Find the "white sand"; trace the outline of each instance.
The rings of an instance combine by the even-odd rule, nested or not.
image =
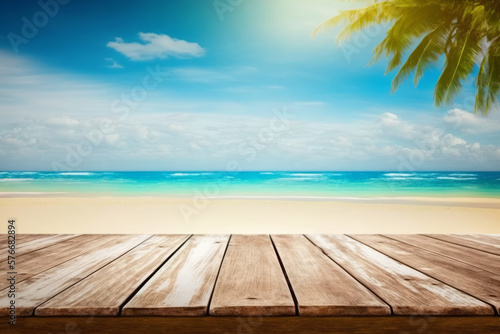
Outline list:
[[[16,219],[19,233],[223,233],[481,233],[500,234],[500,200],[479,198],[390,198],[371,200],[341,199],[236,199],[226,198],[220,199],[100,197],[21,197],[17,198],[0,198],[0,217],[7,227],[7,219]]]

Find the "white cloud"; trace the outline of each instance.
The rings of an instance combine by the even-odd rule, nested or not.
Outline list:
[[[36,117],[46,118],[51,117],[71,117],[72,114],[89,116],[109,111],[111,101],[120,96],[120,91],[103,83],[90,80],[86,78],[59,72],[55,72],[41,66],[25,58],[13,56],[7,53],[0,52],[0,112],[3,122],[16,121],[20,119]]]
[[[124,67],[115,60],[116,59],[111,58],[107,58],[105,59],[108,63],[107,68],[116,69],[120,69]]]
[[[79,121],[73,118],[66,116],[61,116],[57,117],[50,117],[46,119],[44,123],[48,125],[58,126],[62,126],[73,127],[79,125]]]
[[[385,132],[385,125],[376,120],[370,122],[324,123],[300,120],[292,120],[284,131],[275,134],[272,142],[263,144],[258,138],[263,129],[268,129],[273,115],[251,116],[196,112],[172,112],[160,114],[154,113],[135,114],[124,120],[111,119],[112,127],[109,133],[105,134],[99,144],[92,147],[92,154],[86,157],[81,169],[93,169],[99,163],[108,162],[107,169],[128,168],[141,158],[151,162],[150,169],[170,168],[174,163],[180,168],[204,169],[210,167],[214,169],[224,169],[228,161],[236,159],[245,169],[286,168],[293,166],[299,169],[377,169],[398,170],[402,160],[412,161],[411,166],[414,170],[439,169],[469,169],[471,165],[475,169],[492,168],[500,163],[499,146],[471,142],[440,129],[425,130],[423,125],[411,124],[415,131],[402,142],[400,135]],[[82,116],[65,117],[61,116],[44,119],[34,118],[13,124],[5,123],[1,128],[0,157],[25,156],[33,158],[37,155],[43,154],[43,160],[38,159],[36,163],[49,169],[53,161],[65,162],[68,145],[76,149],[97,131],[104,118],[95,116],[90,118]],[[256,159],[250,159],[244,150],[253,147],[255,140],[262,149],[257,149]],[[114,160],[123,161],[119,164],[112,164]]]
[[[488,117],[480,116],[476,116],[475,114],[459,109],[451,109],[443,118],[444,122],[453,128],[460,130],[466,133],[473,134],[482,134],[496,132],[500,131],[500,116],[498,112],[490,114]]]
[[[132,42],[130,43],[124,42],[122,38],[117,37],[114,41],[108,42],[107,46],[121,53],[133,61],[140,61],[156,59],[163,59],[169,57],[183,58],[186,57],[202,57],[205,53],[205,49],[198,44],[174,38],[164,34],[148,33],[139,32],[139,38],[143,43]]]
[[[474,127],[478,125],[480,123],[480,119],[476,117],[473,113],[470,113],[466,111],[458,109],[452,109],[443,117],[444,121],[451,124],[462,126]]]
[[[241,151],[241,146],[256,140],[262,130],[268,128],[274,115],[271,105],[259,102],[251,104],[216,100],[174,100],[162,90],[152,92],[124,120],[110,109],[110,104],[124,93],[129,93],[132,87],[119,87],[74,76],[51,72],[20,57],[13,58],[0,52],[0,115],[2,119],[0,126],[0,169],[50,169],[53,161],[65,162],[68,145],[74,148],[82,142],[88,141],[105,120],[113,125],[78,168],[85,169],[143,169],[146,161],[149,169],[224,169],[229,160],[238,160],[244,169],[360,169],[397,170],[402,159],[420,158],[412,166],[419,170],[440,169],[496,169],[500,164],[500,139],[494,131],[487,136],[481,133],[465,133],[465,129],[499,128],[500,123],[496,115],[486,118],[471,118],[470,113],[452,110],[444,117],[407,119],[397,112],[366,115],[366,117],[334,119],[330,116],[317,120],[306,115],[312,104],[330,111],[330,105],[318,103],[290,103],[291,111],[297,117],[250,161]],[[453,117],[464,118],[460,128],[451,126]]]

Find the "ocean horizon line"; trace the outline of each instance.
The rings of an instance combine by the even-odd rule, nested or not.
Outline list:
[[[110,172],[115,173],[125,172],[158,173],[203,173],[262,173],[266,172],[273,173],[346,173],[364,173],[368,172],[379,173],[429,173],[433,172],[438,173],[459,173],[463,172],[478,173],[498,173],[500,170],[417,170],[413,171],[409,170],[408,171],[390,170],[244,170],[238,171],[216,170],[63,170],[59,171],[49,170],[0,170],[0,173],[8,173],[23,172],[27,173],[31,172],[42,173],[100,173]]]

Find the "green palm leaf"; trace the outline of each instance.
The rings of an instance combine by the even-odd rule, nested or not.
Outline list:
[[[418,63],[415,70],[414,83],[416,87],[423,76],[425,72],[428,68],[432,66],[436,66],[441,54],[445,44],[445,37],[449,32],[449,28],[445,27],[440,35],[436,34],[433,38],[431,42],[426,46]]]
[[[434,98],[436,105],[441,106],[445,104],[450,104],[453,102],[453,98],[459,93],[462,87],[462,81],[465,80],[474,69],[475,61],[481,50],[480,41],[474,39],[468,31],[464,36],[459,36],[455,44],[451,48],[447,57],[445,67],[436,85]]]
[[[487,92],[486,100],[483,111],[485,113],[490,110],[497,106],[498,102],[497,96],[499,95],[500,89],[500,41],[497,37],[497,39],[490,47],[488,51],[488,68],[486,73],[487,77],[486,85],[488,93]]]
[[[384,55],[389,58],[386,73],[399,68],[393,80],[391,88],[393,92],[415,71],[415,86],[430,67],[435,67],[444,55],[445,61],[442,71],[435,88],[434,101],[439,106],[454,103],[454,99],[462,90],[463,82],[477,70],[477,75],[475,112],[480,112],[484,114],[496,106],[500,89],[500,1],[496,0],[386,0],[381,2],[368,1],[369,5],[363,8],[345,11],[319,25],[313,34],[346,21],[347,23],[337,37],[339,43],[371,25],[389,22],[391,26],[385,37],[374,49],[374,55],[370,63],[376,63]],[[491,45],[485,50],[487,44]]]
[[[431,44],[435,44],[437,40],[436,36],[440,37],[439,34],[443,28],[443,26],[438,26],[429,34],[423,38],[419,44],[411,54],[395,76],[392,82],[391,91],[395,92],[402,82],[408,78],[411,74],[422,62],[427,61],[422,58],[426,57],[432,56],[427,52],[425,52],[429,50]]]

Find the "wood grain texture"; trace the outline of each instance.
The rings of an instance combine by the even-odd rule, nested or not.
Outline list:
[[[32,240],[44,238],[46,236],[45,235],[35,234],[16,234],[15,233],[14,238],[15,236],[14,243],[15,241],[16,253],[20,244],[23,244]],[[0,261],[6,261],[9,242],[8,234],[0,234]],[[47,235],[48,236],[54,236],[52,235]],[[12,239],[11,237],[11,241],[12,243]]]
[[[419,247],[454,259],[468,264],[493,273],[499,275],[500,275],[500,256],[470,248],[446,242],[441,240],[433,239],[424,236],[416,235],[384,235],[387,237]]]
[[[255,316],[264,315],[268,316],[295,315],[295,305],[284,275],[270,239],[268,235],[232,235],[216,284],[209,311],[210,315],[222,316],[226,315],[237,316]]]
[[[383,236],[373,235],[351,235],[351,237],[405,264],[430,276],[465,292],[493,306],[497,312],[500,311],[500,277],[491,273],[450,258],[407,244]]]
[[[387,315],[391,314],[390,308],[376,296],[325,255],[314,245],[302,235],[273,235],[272,238],[296,298],[299,315],[306,316],[351,315]]]
[[[500,255],[500,245],[471,238],[466,235],[453,235],[431,234],[425,234],[425,236],[433,238],[460,245],[490,253],[497,255]]]
[[[332,259],[391,306],[395,315],[492,315],[493,311],[490,305],[484,303],[464,293],[438,281],[391,258],[363,244],[344,235],[308,235],[309,239],[326,253]]]
[[[37,239],[41,239],[54,236],[57,234],[16,234],[17,239],[22,242],[26,242]]]
[[[46,234],[48,235],[40,234],[17,234],[16,232],[15,237],[17,243],[25,243],[32,240],[45,238],[48,237],[54,236],[54,234]],[[3,246],[7,244],[8,238],[8,234],[0,234],[0,246]]]
[[[56,244],[62,241],[71,239],[75,238],[80,234],[64,234],[46,235],[42,235],[38,234],[35,238],[25,242],[22,241],[16,242],[16,255],[18,256],[40,249]],[[0,254],[0,262],[7,261],[7,252]]]
[[[129,316],[202,316],[207,314],[209,302],[229,239],[229,235],[196,235],[189,239],[175,255],[156,272],[154,276],[149,280],[123,308],[121,315]]]
[[[189,235],[156,235],[103,268],[38,307],[34,314],[38,316],[87,316],[91,315],[102,316],[119,316],[121,306],[154,272],[158,268],[185,242]]]
[[[89,252],[102,245],[115,239],[118,235],[82,235],[77,237],[65,240],[55,244],[16,257],[17,269],[18,267],[16,280],[18,283],[26,279],[65,262],[85,253]],[[6,279],[0,283],[0,290],[10,286]]]
[[[491,316],[473,317],[451,317],[386,316],[326,317],[211,317],[104,317],[32,317],[19,319],[15,327],[8,325],[6,321],[0,322],[0,333],[39,334],[55,333],[130,334],[144,333],[153,334],[159,333],[164,334],[217,334],[224,333],[247,334],[319,334],[323,333],[344,334],[411,334],[491,334],[500,332],[500,317]]]
[[[101,246],[96,248],[93,252],[85,254],[50,269],[21,282],[17,286],[16,301],[16,310],[17,316],[29,316],[33,314],[35,308],[46,301],[114,260],[146,240],[152,236],[149,235],[123,235]],[[7,299],[7,289],[0,290],[0,316],[6,316],[9,299]]]
[[[465,234],[461,236],[467,239],[474,240],[495,245],[500,245],[500,236],[498,235],[478,234]]]
[[[18,251],[26,253],[35,250],[43,248],[57,243],[66,240],[77,237],[79,234],[59,234],[55,235],[44,235],[43,237],[32,239],[28,241],[23,241],[22,238],[18,248]]]
[[[57,243],[77,237],[79,235],[75,234],[71,235],[67,234],[62,234],[58,235],[30,235],[36,237],[32,238],[28,238],[27,241],[20,240],[16,240],[16,255],[18,256],[40,249],[44,248]],[[0,262],[3,262],[7,260],[7,252],[3,252],[0,256]]]
[[[0,248],[3,251],[8,243],[8,234],[0,234]],[[16,241],[19,240],[16,235]]]
[[[26,242],[37,239],[42,239],[48,237],[54,236],[56,234],[24,234],[16,233],[16,240],[22,242]],[[8,235],[3,233],[0,236],[1,236],[1,240],[2,242],[5,241]]]

